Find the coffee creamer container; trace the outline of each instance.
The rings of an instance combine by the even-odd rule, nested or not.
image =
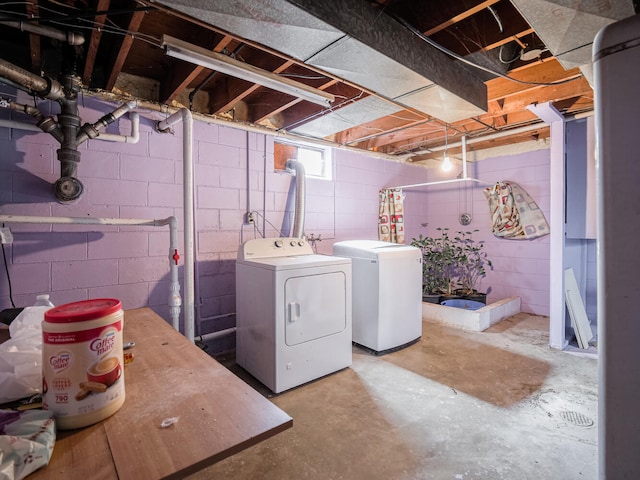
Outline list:
[[[58,429],[72,429],[84,427],[98,422],[115,413],[124,404],[125,396],[123,350],[123,314],[121,302],[116,299],[95,299],[58,306],[45,312],[43,324],[43,409],[53,411]]]

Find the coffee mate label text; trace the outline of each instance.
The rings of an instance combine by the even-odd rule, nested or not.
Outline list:
[[[43,331],[43,403],[46,409],[53,411],[56,418],[70,417],[99,411],[124,398],[124,366],[122,351],[122,320],[97,328],[72,332]]]

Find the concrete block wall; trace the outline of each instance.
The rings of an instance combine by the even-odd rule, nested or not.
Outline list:
[[[0,214],[77,217],[154,218],[177,217],[179,226],[179,246],[182,253],[182,128],[179,123],[169,135],[155,132],[155,124],[164,114],[141,111],[140,140],[136,145],[93,140],[80,146],[81,158],[77,173],[86,190],[77,202],[65,205],[55,202],[51,185],[59,176],[59,163],[56,157],[57,142],[48,134],[0,127],[0,147],[4,153],[0,166]],[[273,166],[273,137],[224,126],[194,121],[194,150],[197,281],[199,296],[196,335],[234,326],[234,317],[209,318],[235,312],[235,257],[242,241],[261,235],[264,229],[268,237],[279,236],[284,225],[290,228],[293,214],[294,177],[286,172],[275,172]],[[7,224],[14,234],[14,244],[5,246],[15,306],[30,306],[38,293],[49,293],[54,304],[100,297],[119,297],[126,309],[149,306],[169,320],[167,303],[169,283],[168,251],[169,241],[168,227]],[[316,247],[320,253],[330,253],[334,240],[350,238],[377,238],[378,190],[392,181],[407,182],[426,175],[426,169],[337,149],[333,151],[334,181],[307,178],[306,232],[322,236]],[[118,105],[86,97],[80,110],[82,122],[93,122]],[[0,275],[0,308],[10,307],[9,284],[6,275]],[[107,129],[107,133],[126,134],[130,133],[130,121],[125,117]],[[2,118],[29,122],[29,117],[1,109]],[[34,101],[21,92],[5,88],[4,94],[17,95],[17,102],[28,103]],[[244,214],[249,210],[259,213],[255,225],[243,225]],[[57,108],[39,100],[40,109]]]
[[[159,218],[176,215],[180,228],[180,248],[182,253],[182,129],[179,123],[171,134],[158,134],[153,126],[166,115],[141,110],[140,142],[131,144],[92,140],[80,146],[82,157],[78,172],[86,191],[76,203],[65,205],[55,202],[50,185],[59,177],[59,164],[56,157],[57,142],[47,134],[0,127],[0,146],[3,156],[0,167],[0,214],[82,217]],[[199,296],[196,335],[234,326],[234,317],[209,318],[235,312],[235,260],[240,242],[264,234],[270,238],[292,223],[292,175],[273,170],[273,136],[194,121],[194,139],[197,265]],[[11,224],[15,244],[5,246],[14,302],[19,306],[31,305],[38,293],[50,293],[55,304],[99,297],[121,298],[125,308],[150,306],[168,320],[168,227],[37,225]],[[307,179],[305,232],[323,238],[316,245],[317,252],[330,254],[334,241],[377,238],[378,189],[438,179],[438,173],[424,168],[382,159],[337,148],[333,150],[334,180]],[[492,239],[488,229],[488,208],[479,189],[473,192],[474,226],[481,229],[497,268],[482,284],[492,287],[491,299],[514,295],[523,296],[523,310],[546,315],[548,303],[547,240],[511,244],[507,241]],[[459,190],[431,188],[406,190],[405,221],[407,243],[424,230],[420,225],[458,227]],[[512,167],[510,178],[523,184],[544,209],[548,209],[548,153],[537,153],[487,160],[477,163],[479,176],[488,181],[505,178],[504,161]],[[118,105],[85,97],[80,111],[82,122],[92,122]],[[0,308],[10,307],[9,286],[5,275],[0,275]],[[129,134],[130,123],[126,116],[106,130],[110,133]],[[24,93],[2,87],[22,104],[34,101]],[[259,213],[255,225],[243,225],[244,213],[249,210]],[[2,118],[30,121],[18,113],[0,110]],[[50,108],[55,116],[57,106],[39,100],[42,111]]]
[[[488,203],[483,193],[484,185],[472,182],[464,182],[407,190],[407,197],[412,205],[420,205],[422,218],[426,218],[427,225],[419,231],[432,236],[438,236],[437,227],[449,228],[450,237],[458,231],[480,230],[472,235],[476,241],[485,240],[485,250],[493,264],[493,269],[488,271],[487,276],[481,280],[478,289],[489,293],[487,300],[493,302],[512,296],[522,297],[521,311],[542,315],[549,315],[549,236],[531,240],[509,240],[496,237],[491,233],[491,222]],[[521,185],[537,203],[549,222],[550,208],[550,150],[544,149],[514,155],[494,157],[468,164],[468,176],[489,183],[505,180],[511,180]],[[429,171],[429,182],[454,178],[463,169],[459,166],[447,175],[435,169]],[[460,213],[472,213],[472,223],[465,227],[459,223]]]

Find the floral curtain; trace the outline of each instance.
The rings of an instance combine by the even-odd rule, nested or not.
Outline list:
[[[379,240],[388,242],[404,244],[405,240],[404,227],[404,212],[403,208],[404,196],[402,189],[384,189],[379,191],[379,209],[378,236]]]
[[[510,239],[534,239],[549,234],[550,229],[542,211],[536,203],[524,189],[516,183],[511,181],[501,181],[484,190],[484,194],[489,203],[492,225],[492,231],[495,236]]]

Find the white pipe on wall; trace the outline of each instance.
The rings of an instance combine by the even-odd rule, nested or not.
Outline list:
[[[9,223],[48,224],[102,225],[169,226],[170,232],[169,262],[171,279],[169,297],[170,315],[172,320],[172,324],[175,329],[179,331],[179,318],[181,302],[177,260],[174,257],[178,250],[178,231],[176,218],[172,216],[164,219],[155,219],[151,220],[145,219],[103,218],[93,217],[59,217],[37,216],[7,215],[0,215],[0,222]]]
[[[93,140],[102,140],[115,142],[136,144],[139,140],[139,114],[136,112],[128,112],[132,123],[130,136],[102,133]],[[32,131],[42,133],[42,130],[33,123],[16,121],[17,120],[10,120],[0,119],[0,127],[9,128],[27,131]]]
[[[171,278],[169,296],[170,315],[174,329],[179,331],[179,318],[182,301],[181,302],[178,268],[178,232],[177,219],[172,216],[164,220],[169,220],[170,234],[170,243],[168,255],[169,259]]]
[[[133,144],[138,143],[139,139],[139,114],[136,112],[130,112],[129,115],[131,122],[131,133],[129,136],[104,133],[100,133],[96,140],[101,140],[124,143],[128,143]]]
[[[200,335],[198,336],[198,340],[203,341],[224,337],[235,333],[236,331],[236,327],[232,327],[227,329],[213,332],[206,334]]]
[[[297,160],[291,159],[286,162],[286,167],[295,171],[295,186],[296,190],[295,195],[295,206],[294,221],[291,236],[295,238],[303,238],[304,232],[304,224],[306,208],[305,203],[306,196],[305,169],[303,164]]]
[[[32,131],[36,132],[43,133],[41,129],[32,123],[15,121],[16,120],[10,120],[0,119],[0,127],[16,129],[28,131]]]
[[[185,328],[185,335],[189,341],[194,342],[195,307],[194,274],[195,257],[194,248],[194,190],[192,145],[193,141],[193,118],[189,110],[183,108],[156,125],[160,132],[168,132],[172,126],[182,121],[183,127],[183,192],[184,226],[184,247],[185,259],[184,264],[185,302],[184,306]]]

